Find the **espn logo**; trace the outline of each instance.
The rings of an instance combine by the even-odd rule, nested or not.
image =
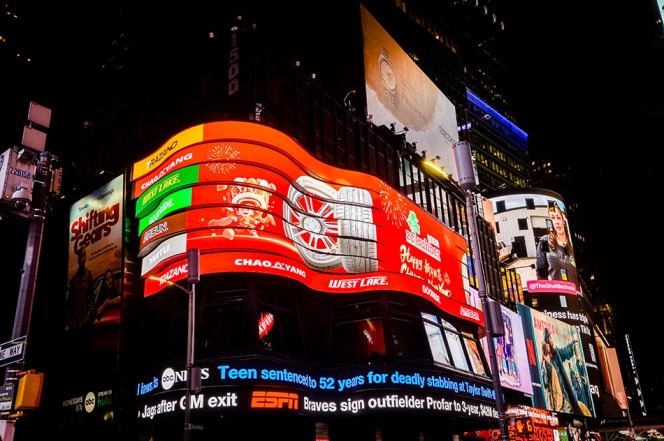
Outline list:
[[[299,407],[299,399],[296,393],[261,391],[254,391],[252,395],[251,408],[280,409],[292,409],[297,410]]]

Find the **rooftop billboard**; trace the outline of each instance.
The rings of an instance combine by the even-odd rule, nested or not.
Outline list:
[[[317,160],[291,138],[278,131],[256,123],[225,121],[192,127],[171,138],[155,153],[134,165],[133,183],[142,273],[146,279],[144,295],[153,295],[166,286],[165,282],[148,278],[153,276],[172,281],[186,278],[186,249],[197,248],[201,251],[200,274],[223,272],[256,272],[293,278],[316,290],[334,293],[345,293],[375,290],[391,290],[411,293],[427,299],[447,312],[480,325],[484,322],[481,312],[469,304],[463,278],[466,252],[466,240],[378,178],[361,173],[332,167]]]
[[[445,168],[449,173],[455,170],[455,164],[452,146],[458,140],[456,114],[454,105],[438,88],[365,8],[361,5],[361,12],[367,104],[367,112],[372,115],[372,122],[378,125],[388,125],[395,123],[395,131],[402,131],[404,127],[408,127],[407,140],[412,143],[417,142],[419,151],[426,150],[428,158],[440,157],[437,163]]]

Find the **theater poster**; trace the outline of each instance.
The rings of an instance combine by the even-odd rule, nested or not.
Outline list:
[[[66,296],[66,329],[70,331],[81,331],[106,324],[119,322],[119,306],[122,289],[122,257],[124,177],[120,175],[75,203],[71,206],[69,227],[68,278]]]

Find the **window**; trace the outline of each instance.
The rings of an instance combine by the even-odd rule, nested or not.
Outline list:
[[[486,376],[486,370],[485,370],[480,351],[480,347],[477,340],[470,333],[464,332],[463,335],[464,341],[466,348],[468,354],[471,362],[472,371],[476,374]]]
[[[506,206],[505,201],[497,201],[496,204],[496,212],[505,212],[506,210]]]
[[[477,339],[470,332],[459,332],[456,326],[446,320],[435,315],[423,312],[421,314],[425,327],[431,353],[435,362],[443,365],[452,366],[462,370],[472,372],[478,375],[487,376],[486,364],[480,349],[481,347]]]
[[[496,233],[499,234],[500,234],[500,225],[499,221],[496,221],[495,223],[496,229]]]
[[[342,362],[366,359],[385,355],[386,349],[379,300],[370,300],[359,302],[339,305],[334,308],[334,320],[332,334],[332,359]]]
[[[304,346],[296,298],[292,294],[282,291],[277,294],[272,290],[262,288],[257,291],[259,320],[254,329],[259,332],[260,346],[266,350],[298,356],[305,356]]]
[[[525,200],[526,204],[526,208],[530,210],[534,210],[535,208],[534,198],[526,198]]]
[[[437,317],[426,313],[422,313],[422,317],[424,318],[424,323],[430,347],[434,361],[446,365],[450,365],[451,363],[449,354],[447,350],[446,344],[443,338],[441,328],[437,325]],[[436,324],[430,323],[432,322],[436,323]]]
[[[517,220],[518,222],[519,231],[520,230],[527,230],[528,228],[528,223],[526,218],[521,218]]]
[[[531,303],[533,308],[538,308],[539,306],[539,297],[535,295],[534,294],[531,298]]]
[[[390,320],[393,346],[395,355],[399,357],[415,357],[425,359],[429,358],[429,354],[425,343],[419,311],[414,304],[393,300],[387,301]]]

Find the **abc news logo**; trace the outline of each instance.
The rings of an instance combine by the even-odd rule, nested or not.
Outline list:
[[[187,378],[187,370],[175,371],[169,367],[164,370],[161,377],[161,385],[164,390],[169,390],[173,387],[175,383],[181,382],[185,382]],[[209,368],[201,368],[201,379],[204,380],[209,378]]]
[[[274,409],[290,409],[295,410],[299,409],[299,398],[296,393],[292,393],[268,391],[255,391],[252,393],[251,408]]]

